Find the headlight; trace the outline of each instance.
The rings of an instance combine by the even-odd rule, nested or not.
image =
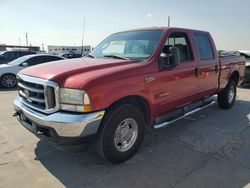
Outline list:
[[[82,112],[89,112],[92,110],[91,107],[89,97],[87,93],[81,90],[72,89],[60,88],[59,93],[60,108],[63,110],[69,111]]]

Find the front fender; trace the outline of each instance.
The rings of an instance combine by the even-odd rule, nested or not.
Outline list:
[[[123,98],[130,96],[138,96],[143,98],[147,101],[150,106],[151,104],[151,99],[152,95],[149,89],[145,86],[144,82],[140,82],[140,83],[136,82],[132,83],[126,81],[126,83],[122,84],[117,82],[103,85],[97,88],[89,89],[91,90],[87,91],[90,97],[91,103],[91,105],[94,111],[102,110],[107,108],[113,104],[114,103]]]

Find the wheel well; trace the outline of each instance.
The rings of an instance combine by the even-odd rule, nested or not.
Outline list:
[[[237,81],[236,82],[238,86],[239,78],[239,73],[236,71],[234,71],[231,76],[230,79],[231,80]]]
[[[148,103],[143,97],[137,96],[127,96],[129,97],[125,97],[120,99],[112,104],[111,104],[109,108],[113,108],[115,106],[125,104],[132,104],[138,107],[144,115],[146,124],[150,124],[151,120],[150,115],[151,113],[150,108]]]
[[[3,87],[2,82],[2,80],[3,76],[8,75],[13,75],[16,79],[16,75],[12,73],[7,73],[3,74],[0,78],[0,87]]]
[[[16,77],[16,75],[12,73],[4,73],[0,78],[1,78],[6,75],[12,75]]]

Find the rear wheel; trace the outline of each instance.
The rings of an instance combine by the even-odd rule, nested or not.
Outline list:
[[[2,76],[1,79],[1,85],[6,88],[12,88],[16,87],[17,83],[17,80],[15,75],[11,74],[6,74]]]
[[[129,104],[119,106],[115,107],[108,112],[107,113],[105,118],[102,124],[101,130],[99,131],[98,140],[98,144],[97,148],[100,155],[105,159],[113,163],[120,163],[128,159],[134,155],[139,148],[142,142],[144,134],[144,116],[142,112],[138,108],[133,105]]]
[[[228,109],[232,107],[234,104],[236,96],[236,91],[237,93],[236,89],[237,87],[236,81],[232,80],[230,80],[225,89],[221,91],[218,95],[218,103],[220,107],[224,109]]]

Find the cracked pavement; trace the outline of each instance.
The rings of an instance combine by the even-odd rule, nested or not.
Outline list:
[[[222,110],[216,105],[203,110],[177,122],[166,128],[155,130],[147,134],[140,150],[133,158],[120,165],[114,165],[105,163],[92,151],[77,153],[68,153],[59,151],[51,147],[40,141],[32,134],[20,125],[12,115],[14,113],[12,105],[13,100],[17,94],[15,90],[11,91],[1,90],[0,93],[0,187],[18,187],[22,188],[37,187],[117,187],[152,187],[156,188],[165,187],[214,187],[212,188],[231,187],[235,188],[242,187],[250,187],[250,88],[238,88],[237,100],[233,108],[229,110]]]

